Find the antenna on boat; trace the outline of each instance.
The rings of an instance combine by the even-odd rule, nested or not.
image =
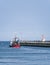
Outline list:
[[[16,39],[19,39],[15,31],[14,36],[14,41],[16,41]]]
[[[15,31],[14,36],[14,41],[16,41],[17,35]]]

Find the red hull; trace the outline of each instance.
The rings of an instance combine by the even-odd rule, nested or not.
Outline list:
[[[12,45],[9,46],[15,48],[20,48],[20,44],[14,44]]]
[[[20,45],[15,45],[12,47],[16,48],[20,48]]]

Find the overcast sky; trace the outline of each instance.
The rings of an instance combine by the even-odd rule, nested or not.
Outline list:
[[[20,39],[25,40],[41,40],[41,35],[43,34],[46,38],[46,40],[50,40],[50,0],[0,0],[0,40],[10,40],[13,36],[14,38],[15,33],[17,37],[18,36]]]

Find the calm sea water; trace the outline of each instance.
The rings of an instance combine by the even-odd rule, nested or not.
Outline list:
[[[50,48],[38,47],[32,47],[26,46],[22,46],[19,48],[10,48],[9,46],[9,42],[2,42],[4,41],[0,42],[0,65],[50,65]]]

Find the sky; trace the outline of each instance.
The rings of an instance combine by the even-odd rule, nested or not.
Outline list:
[[[41,40],[41,36],[44,35],[46,39],[46,40],[50,40],[50,0],[0,0],[0,40],[8,40],[12,39],[15,35],[21,39],[22,40]]]

